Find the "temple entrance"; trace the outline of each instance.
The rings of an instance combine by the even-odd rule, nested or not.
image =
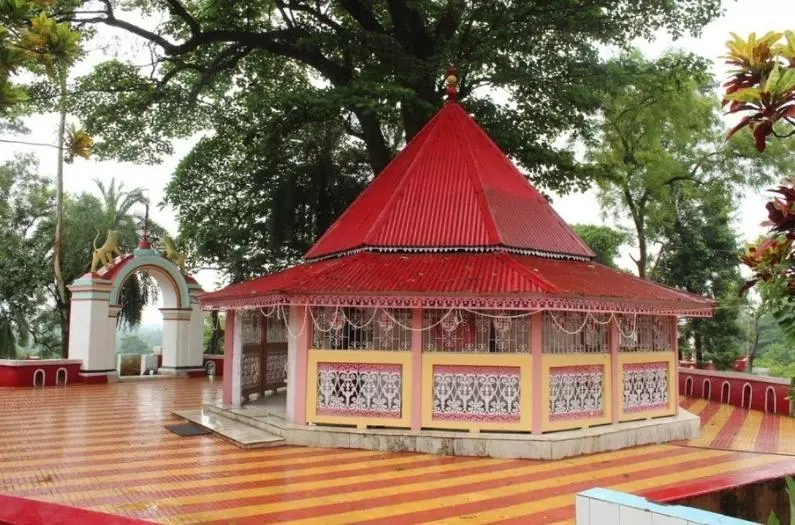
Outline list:
[[[133,253],[120,256],[96,272],[85,274],[71,285],[72,296],[70,336],[70,357],[82,360],[80,375],[83,380],[89,382],[103,382],[117,377],[116,348],[116,325],[122,302],[121,291],[124,284],[138,272],[145,272],[152,277],[159,287],[163,305],[160,309],[163,316],[162,362],[157,372],[161,374],[182,375],[203,373],[202,341],[203,331],[203,315],[198,305],[198,296],[203,292],[197,282],[188,276],[183,275],[173,263],[150,248],[138,248]]]
[[[286,323],[282,318],[281,312],[274,309],[268,314],[258,310],[242,312],[241,320],[242,330],[242,361],[241,392],[243,401],[264,409],[271,414],[283,416],[286,412],[287,346],[287,336]]]

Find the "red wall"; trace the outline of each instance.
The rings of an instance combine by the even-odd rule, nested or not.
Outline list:
[[[125,517],[95,512],[78,508],[4,495],[0,495],[0,523],[14,525],[40,525],[44,524],[79,525],[146,525],[146,522],[130,519]]]
[[[45,386],[56,386],[56,373],[59,368],[66,368],[68,383],[73,383],[81,381],[78,375],[80,368],[80,363],[70,364],[48,364],[45,362],[38,362],[32,359],[29,366],[27,363],[23,366],[9,366],[0,364],[0,386],[7,387],[33,387],[33,378],[35,371],[39,369],[44,370],[45,374]]]
[[[743,392],[745,388],[745,398],[746,408],[750,398],[750,408],[766,412],[766,397],[770,395],[771,399],[767,401],[767,411],[789,416],[790,411],[788,398],[790,385],[779,378],[770,378],[737,372],[695,371],[689,369],[679,368],[679,391],[680,395],[722,402],[737,406],[743,406]],[[728,401],[724,392],[724,382],[729,384],[729,396]],[[692,378],[692,391],[685,389],[688,385],[688,378]],[[768,389],[772,389],[774,393],[768,394]],[[772,401],[775,397],[775,412]],[[750,397],[748,392],[750,386]]]
[[[205,366],[208,361],[212,361],[216,364],[215,372],[215,376],[223,376],[224,362],[224,355],[212,355],[204,354],[204,362]]]

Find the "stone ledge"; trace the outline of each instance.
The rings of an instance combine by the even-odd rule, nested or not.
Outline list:
[[[357,448],[373,450],[418,452],[445,455],[482,456],[511,459],[557,459],[643,445],[697,438],[700,431],[700,418],[680,408],[677,416],[607,425],[578,430],[557,432],[539,435],[483,432],[473,433],[453,431],[423,430],[418,432],[392,429],[360,429],[344,427],[304,425],[294,425],[261,410],[248,408],[230,409],[206,405],[203,410],[244,423],[284,438],[287,444],[304,446],[338,448]]]

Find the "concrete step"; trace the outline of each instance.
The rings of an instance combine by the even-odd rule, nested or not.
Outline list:
[[[203,405],[204,413],[213,414],[240,422],[259,429],[277,436],[284,436],[284,417],[274,415],[264,411],[257,407],[224,408],[208,404]]]
[[[216,434],[242,448],[261,448],[285,445],[285,439],[245,423],[216,414],[202,409],[196,410],[185,410],[171,412],[175,415],[210,430]]]

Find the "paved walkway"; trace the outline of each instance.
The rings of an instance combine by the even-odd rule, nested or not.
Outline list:
[[[689,444],[649,446],[552,462],[420,455],[403,453],[289,447],[244,451],[212,436],[181,438],[165,430],[163,425],[175,421],[169,410],[194,408],[219,399],[220,384],[198,379],[154,381],[33,390],[0,388],[0,492],[164,523],[391,523],[572,523],[575,492],[594,486],[610,487],[665,499],[795,472],[795,457],[791,457],[795,432],[793,420],[688,400],[684,402],[705,421],[704,437]]]

